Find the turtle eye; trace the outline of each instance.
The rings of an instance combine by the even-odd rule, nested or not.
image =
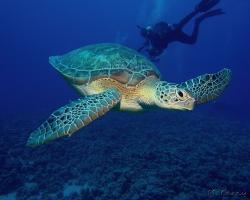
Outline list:
[[[184,95],[182,91],[178,91],[178,93],[177,94],[181,97],[185,96]]]

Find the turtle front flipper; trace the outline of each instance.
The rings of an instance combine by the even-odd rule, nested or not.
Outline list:
[[[207,102],[215,99],[222,94],[222,93],[231,80],[231,70],[225,68],[220,71],[216,73],[212,74],[205,74],[189,80],[180,84],[181,87],[189,91],[191,94],[195,99],[196,104],[206,103]]]
[[[74,101],[60,108],[51,114],[51,116],[33,132],[31,134],[27,142],[27,145],[32,147],[49,142],[57,138],[65,136],[69,136],[81,128],[87,125],[93,121],[107,112],[120,102],[121,97],[118,91],[114,89],[110,89],[102,93],[84,97]]]

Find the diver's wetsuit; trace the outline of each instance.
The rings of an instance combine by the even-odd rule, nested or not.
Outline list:
[[[199,31],[199,26],[201,22],[205,18],[223,14],[222,10],[218,9],[211,11],[206,12],[208,10],[217,4],[220,0],[202,0],[201,3],[196,6],[195,10],[185,17],[177,24],[171,25],[165,22],[160,22],[156,24],[151,27],[143,28],[139,26],[138,27],[141,31],[141,35],[145,38],[145,42],[142,47],[137,50],[141,52],[144,48],[147,51],[151,59],[153,60],[163,52],[167,48],[169,43],[177,41],[187,44],[192,44],[196,43]],[[201,12],[205,13],[196,18],[192,34],[190,36],[182,31],[183,27],[194,17]]]

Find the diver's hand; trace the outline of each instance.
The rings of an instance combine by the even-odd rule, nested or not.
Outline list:
[[[140,30],[144,29],[144,27],[139,26],[141,25],[136,25],[136,27]]]

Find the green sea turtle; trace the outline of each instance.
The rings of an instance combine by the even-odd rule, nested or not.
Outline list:
[[[218,97],[229,83],[231,78],[231,70],[225,69],[213,74],[205,74],[179,84],[171,83],[161,80],[161,75],[153,63],[137,52],[124,46],[116,44],[97,44],[87,46],[70,52],[61,56],[53,56],[48,59],[50,63],[83,97],[71,102],[52,113],[49,118],[36,129],[30,136],[27,142],[27,146],[35,146],[46,143],[62,136],[70,136],[75,132],[115,107],[120,110],[136,111],[140,111],[147,107],[152,106],[169,109],[188,110],[192,110],[196,104],[205,103]]]

